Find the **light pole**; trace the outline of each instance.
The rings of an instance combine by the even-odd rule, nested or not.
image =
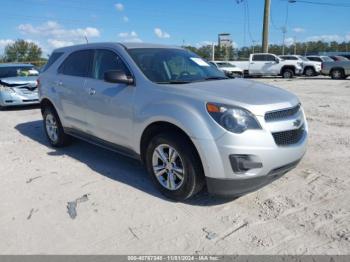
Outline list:
[[[282,51],[282,55],[286,54],[285,53],[285,36],[287,32],[287,31],[286,27],[283,27],[281,28],[283,36]]]

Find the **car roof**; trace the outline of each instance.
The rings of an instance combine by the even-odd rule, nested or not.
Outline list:
[[[34,65],[27,63],[0,63],[0,67],[34,67]]]
[[[90,43],[71,46],[64,47],[60,48],[54,50],[54,52],[60,52],[78,50],[82,48],[103,48],[115,46],[121,46],[127,49],[149,48],[167,48],[182,49],[182,48],[177,46],[165,45],[149,43],[145,43],[127,42],[120,43],[116,42],[102,42],[100,43]]]

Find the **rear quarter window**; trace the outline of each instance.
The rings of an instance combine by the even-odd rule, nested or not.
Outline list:
[[[42,72],[46,71],[49,67],[57,61],[63,54],[63,52],[53,52],[50,57],[48,61],[44,67],[43,66]]]

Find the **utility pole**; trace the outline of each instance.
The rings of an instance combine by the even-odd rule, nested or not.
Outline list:
[[[264,13],[263,29],[262,42],[262,52],[264,53],[268,53],[269,38],[269,34],[270,12],[271,0],[265,0]]]
[[[212,61],[215,61],[215,45],[213,41],[212,46]]]

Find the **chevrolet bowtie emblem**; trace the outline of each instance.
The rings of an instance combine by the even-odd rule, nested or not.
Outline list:
[[[301,122],[301,120],[297,119],[299,120],[295,120],[293,123],[293,126],[298,127],[300,126]]]

